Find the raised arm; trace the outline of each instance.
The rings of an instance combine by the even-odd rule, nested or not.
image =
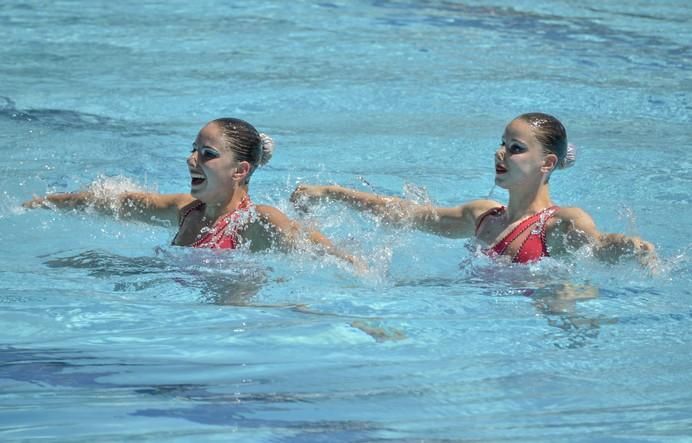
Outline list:
[[[299,185],[290,198],[296,205],[301,206],[312,200],[326,199],[344,202],[356,209],[369,211],[391,222],[406,224],[416,229],[447,237],[456,238],[468,237],[474,235],[476,219],[485,211],[492,207],[499,206],[499,203],[487,200],[478,200],[456,207],[436,207],[432,205],[423,205],[395,197],[382,196],[358,191],[335,185],[320,186],[310,185]]]
[[[176,223],[179,209],[194,200],[190,194],[162,194],[142,192],[126,192],[113,196],[101,196],[89,191],[82,192],[50,194],[42,197],[36,197],[23,203],[25,208],[53,207],[64,209],[81,209],[92,208],[101,213],[125,218],[141,220],[147,222],[159,222],[164,220]]]
[[[613,263],[625,258],[633,258],[644,265],[652,265],[656,262],[655,246],[650,243],[637,237],[626,236],[622,234],[602,233],[598,231],[592,218],[584,211],[578,208],[562,208],[555,214],[555,222],[548,229],[548,242],[552,250],[561,251],[571,249],[577,249],[585,245],[591,245],[594,256],[603,261]]]

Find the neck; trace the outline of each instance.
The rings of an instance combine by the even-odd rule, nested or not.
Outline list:
[[[536,213],[548,207],[552,206],[552,202],[550,197],[548,184],[539,184],[539,186],[526,192],[526,189],[514,190],[509,190],[509,200],[507,208],[507,212],[510,222],[512,222]]]
[[[227,199],[218,202],[208,203],[205,204],[204,217],[210,220],[216,220],[221,216],[235,210],[239,206],[241,201],[248,195],[248,189],[246,184],[235,188],[230,194]]]

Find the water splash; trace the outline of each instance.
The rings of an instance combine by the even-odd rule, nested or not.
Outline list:
[[[431,198],[426,187],[413,184],[414,183],[405,183],[403,187],[403,193],[404,199],[408,200],[420,205],[432,205],[433,203]]]
[[[100,175],[84,189],[93,195],[93,201],[89,208],[93,210],[98,206],[104,208],[118,219],[123,218],[132,218],[134,206],[134,202],[123,201],[120,197],[124,194],[130,192],[156,192],[156,191],[138,183],[134,180],[130,178],[122,176],[108,176]],[[169,220],[163,220],[152,216],[148,222],[168,227],[172,226]]]
[[[8,191],[3,191],[2,195],[0,198],[0,220],[8,216],[22,214],[25,210],[17,199],[9,194]]]
[[[108,177],[110,176],[99,175],[87,188],[87,190],[93,193],[96,197],[107,199],[115,197],[125,192],[143,192],[148,191],[143,187],[130,178],[121,176]]]
[[[638,236],[637,219],[634,210],[630,207],[623,204],[618,210],[618,217],[625,220],[627,224],[625,231],[626,234],[630,236]]]

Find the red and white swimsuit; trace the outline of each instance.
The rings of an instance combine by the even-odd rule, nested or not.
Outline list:
[[[507,255],[508,249],[512,246],[511,250],[517,251],[512,258],[512,262],[517,263],[528,263],[537,261],[544,257],[549,256],[546,245],[545,232],[547,222],[560,208],[556,206],[552,206],[544,209],[524,219],[510,232],[503,238],[482,252],[492,257]],[[478,234],[481,225],[488,216],[502,216],[507,209],[503,206],[490,209],[480,216],[476,226],[476,234]]]
[[[189,246],[197,248],[222,249],[234,249],[238,247],[239,241],[238,229],[254,217],[254,205],[247,194],[241,201],[237,208],[218,218],[214,224],[209,228],[204,229],[196,241]],[[181,228],[185,220],[193,211],[203,208],[205,203],[199,201],[199,204],[192,206],[181,216],[179,226]],[[174,245],[178,234],[177,233],[172,242]]]

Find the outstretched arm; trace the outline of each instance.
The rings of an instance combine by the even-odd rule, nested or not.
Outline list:
[[[312,185],[299,185],[291,196],[291,200],[298,206],[304,205],[312,200],[326,199],[344,202],[356,209],[369,211],[391,222],[407,224],[416,229],[447,237],[457,238],[473,236],[475,229],[475,223],[478,216],[492,207],[499,206],[496,202],[485,200],[478,200],[456,207],[436,207],[432,205],[423,205],[395,197],[382,196],[358,191],[335,185],[320,186]]]
[[[637,237],[626,236],[622,234],[602,233],[598,231],[592,218],[584,211],[578,208],[561,208],[555,216],[556,222],[549,230],[548,235],[549,244],[557,249],[577,249],[585,245],[591,245],[594,256],[603,261],[613,263],[625,258],[634,258],[642,264],[647,266],[655,263],[656,257],[654,245]]]
[[[81,209],[92,208],[101,213],[148,222],[164,220],[176,222],[178,213],[181,208],[194,200],[190,194],[162,194],[142,192],[125,192],[115,196],[109,197],[100,196],[90,191],[82,191],[83,192],[49,194],[43,197],[36,197],[23,203],[25,208],[53,207],[64,209]]]
[[[257,211],[265,227],[269,229],[271,234],[281,247],[288,249],[298,249],[301,245],[310,244],[317,245],[320,249],[326,253],[348,262],[353,265],[360,271],[364,271],[366,267],[365,263],[357,257],[347,253],[334,246],[332,242],[321,233],[314,229],[307,228],[295,221],[290,219],[279,210],[270,206],[262,205],[257,205]]]

